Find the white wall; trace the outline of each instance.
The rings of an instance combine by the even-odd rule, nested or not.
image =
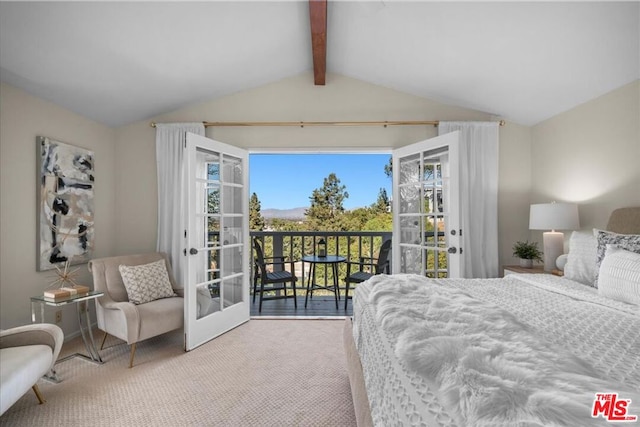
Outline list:
[[[0,315],[0,329],[31,323],[30,296],[41,295],[52,279],[52,272],[36,272],[36,196],[37,192],[36,167],[37,163],[36,136],[46,136],[95,151],[95,256],[103,256],[113,253],[115,245],[115,188],[114,184],[115,168],[115,130],[72,113],[62,108],[6,84],[0,84]],[[74,306],[64,307],[62,327],[67,335],[77,331],[77,320]],[[81,283],[91,283],[85,264],[80,266],[79,279]],[[53,310],[48,310],[45,315],[48,322],[54,322]]]
[[[493,120],[489,114],[442,104],[335,74],[328,74],[326,86],[313,86],[313,73],[306,73],[154,118],[158,122],[214,121],[362,121],[385,120]],[[148,120],[118,129],[116,152],[119,168],[117,179],[118,203],[128,208],[116,211],[116,220],[119,224],[116,247],[119,253],[132,253],[155,249],[157,221],[156,207],[157,197],[154,156],[155,132]],[[208,128],[206,136],[255,151],[266,150],[339,150],[347,148],[380,150],[398,147],[438,135],[434,126],[405,127],[292,127],[238,127]],[[509,123],[500,130],[500,239],[501,263],[512,262],[510,249],[515,240],[526,238],[530,184],[530,128]]]
[[[532,203],[545,203],[553,201],[568,201],[578,203],[581,229],[589,229],[595,227],[604,228],[612,210],[619,207],[640,206],[640,79],[543,122],[532,128]],[[536,240],[541,241],[541,232],[531,234]],[[565,233],[566,240],[570,233]]]

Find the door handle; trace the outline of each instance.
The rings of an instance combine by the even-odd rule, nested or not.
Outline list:
[[[195,255],[198,254],[198,250],[194,248],[191,248],[189,252],[191,255]]]
[[[455,247],[451,247],[449,248],[448,249],[448,253],[453,254],[457,253],[457,248]]]

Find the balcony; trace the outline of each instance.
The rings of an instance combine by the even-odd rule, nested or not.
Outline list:
[[[298,231],[286,232],[252,231],[250,237],[259,239],[266,257],[283,256],[290,260],[295,260],[294,273],[298,279],[296,289],[298,306],[295,310],[293,300],[287,299],[263,301],[262,312],[258,312],[258,295],[253,303],[253,285],[251,289],[251,316],[260,317],[276,316],[321,317],[350,316],[352,312],[352,306],[350,301],[347,310],[344,309],[345,280],[347,267],[346,263],[338,263],[338,280],[340,299],[337,310],[333,292],[318,290],[314,291],[305,310],[305,301],[307,284],[309,280],[321,286],[333,285],[333,270],[325,264],[317,264],[314,277],[310,279],[310,264],[300,261],[303,256],[316,254],[318,243],[322,238],[327,243],[327,255],[339,255],[344,257],[349,261],[357,261],[362,257],[377,257],[380,247],[384,241],[391,238],[392,232],[302,232]],[[253,284],[254,270],[252,265],[251,280]]]

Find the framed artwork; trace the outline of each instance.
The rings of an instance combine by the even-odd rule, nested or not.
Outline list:
[[[37,256],[37,271],[51,270],[61,263],[78,264],[88,262],[91,258],[94,245],[94,152],[46,137],[37,136],[36,140],[37,146],[38,171]]]

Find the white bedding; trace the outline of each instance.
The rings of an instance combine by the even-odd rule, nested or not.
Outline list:
[[[435,425],[488,426],[609,425],[604,419],[590,417],[595,394],[617,392],[619,397],[633,400],[628,414],[640,415],[640,314],[638,307],[600,297],[594,290],[578,283],[549,275],[510,275],[503,279],[459,279],[431,280],[415,275],[380,276],[358,285],[354,298],[354,338],[361,358],[374,424],[380,426]]]

